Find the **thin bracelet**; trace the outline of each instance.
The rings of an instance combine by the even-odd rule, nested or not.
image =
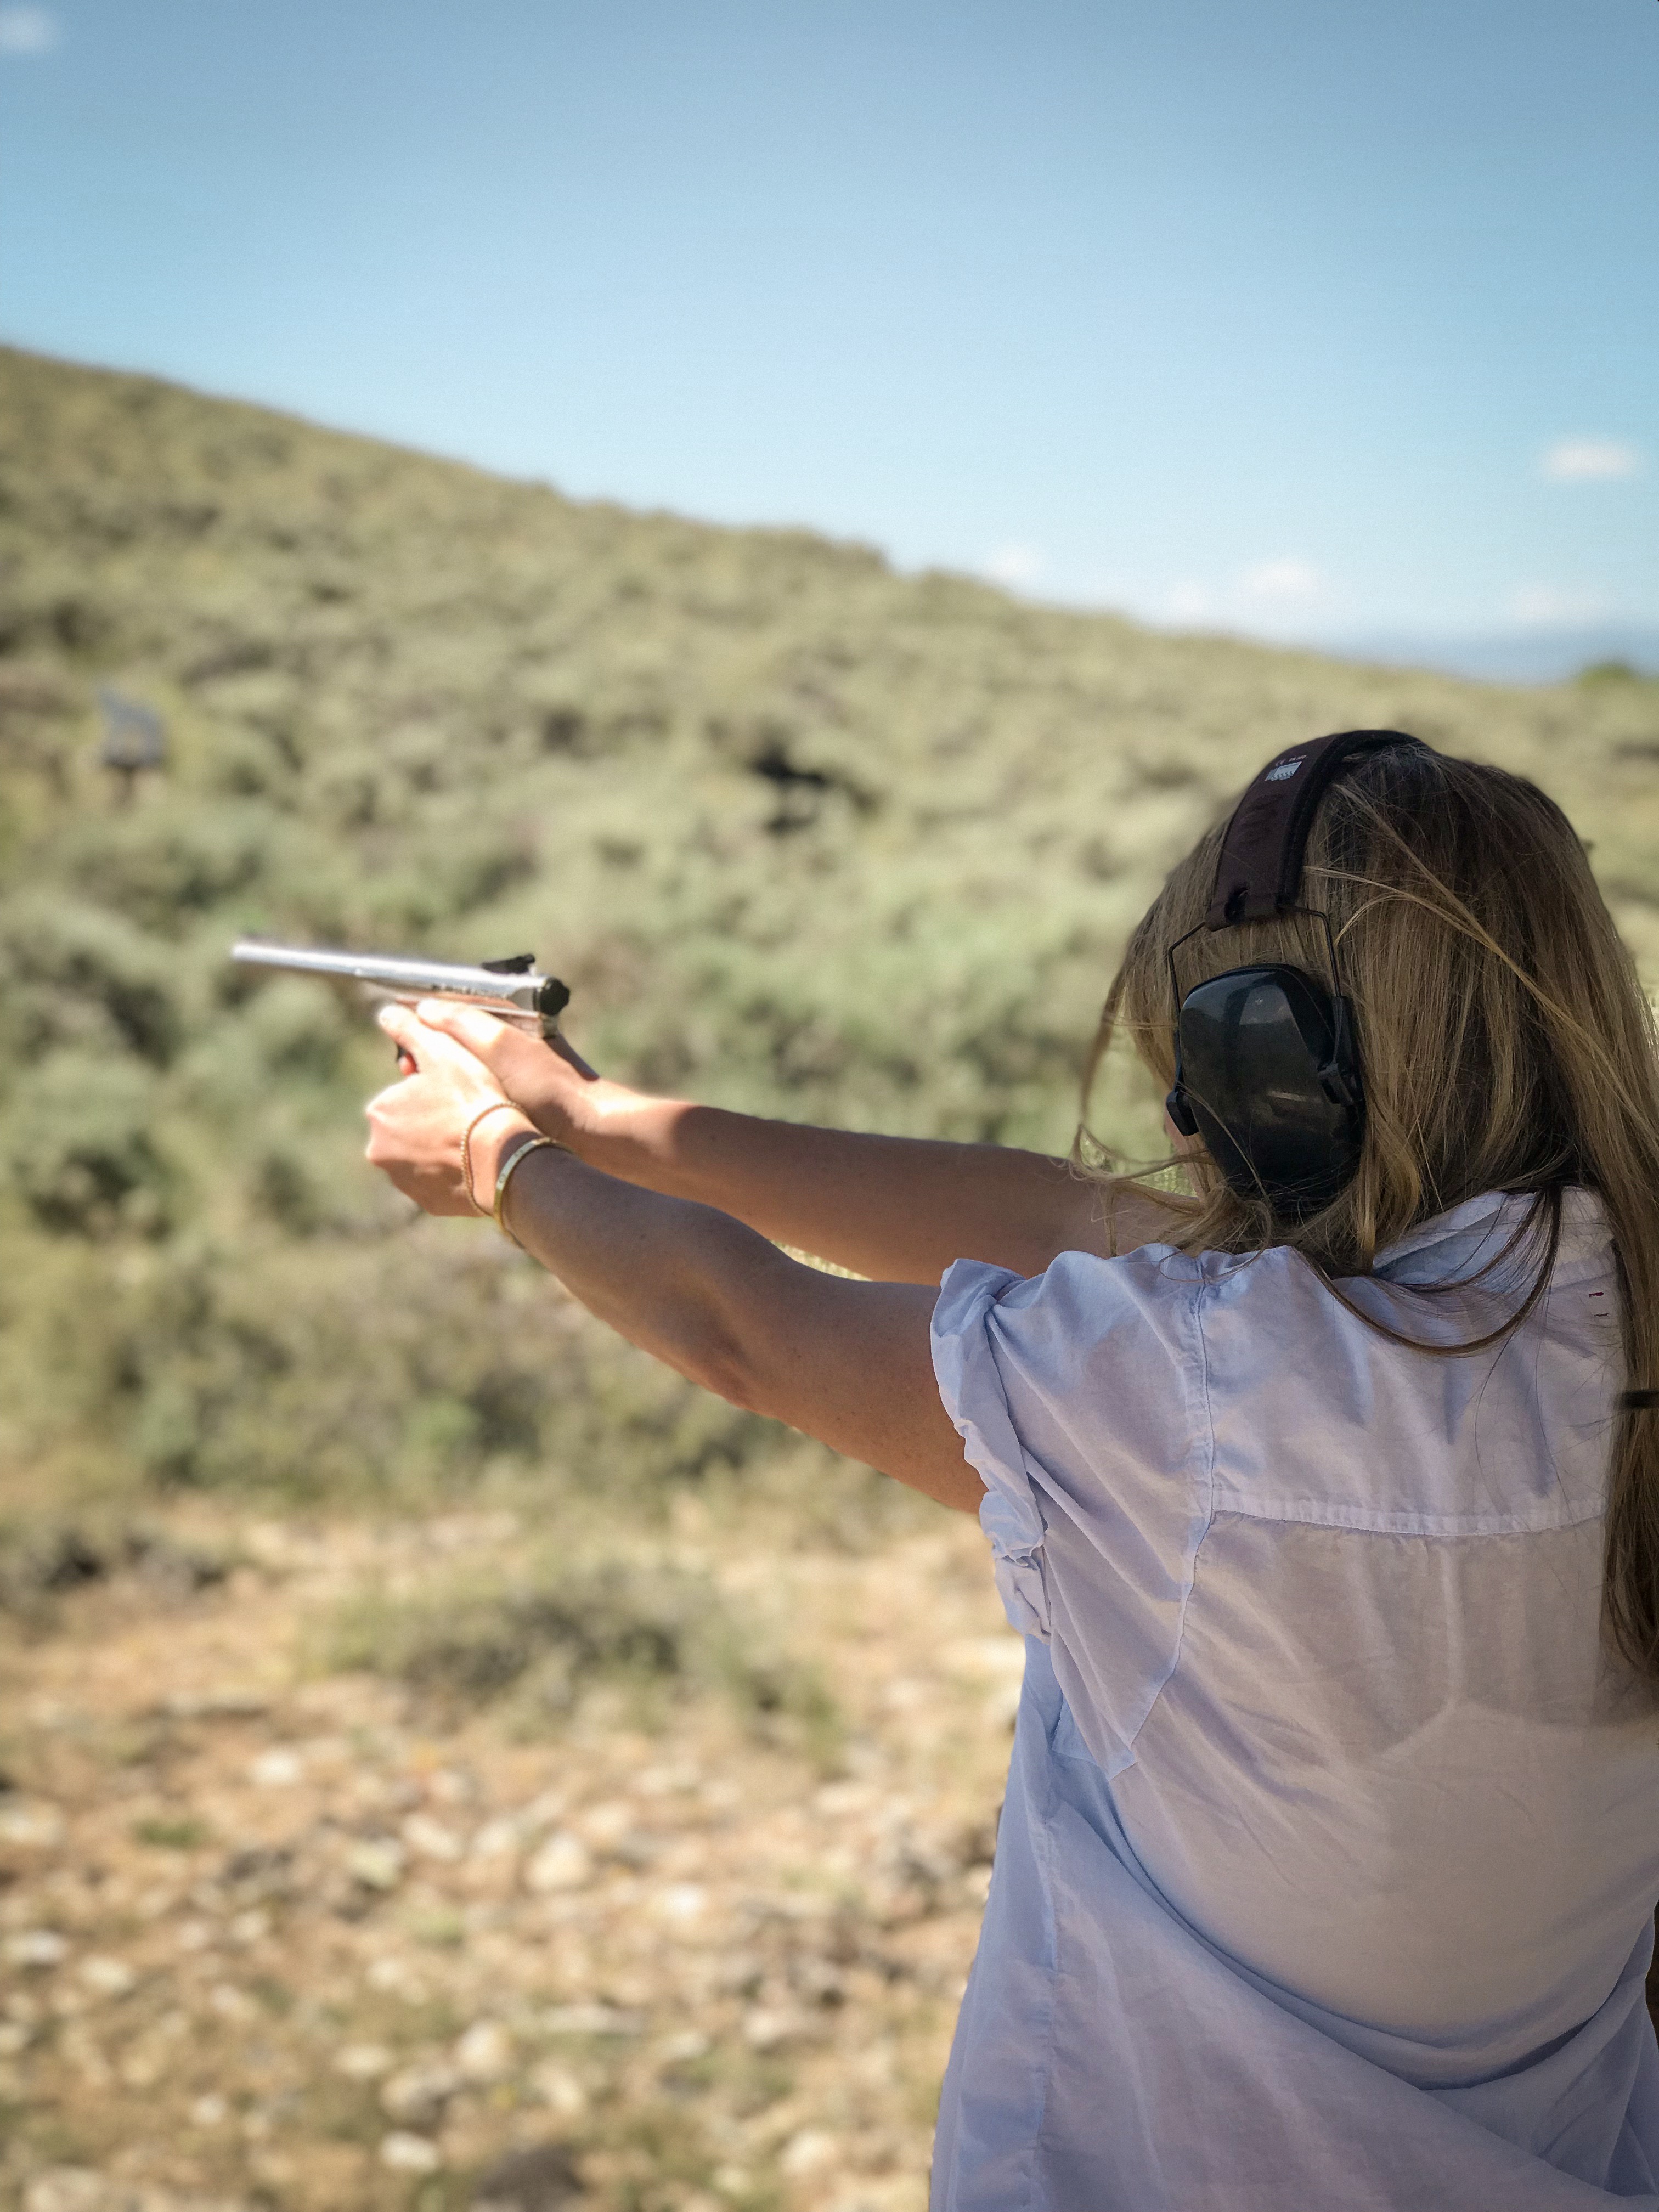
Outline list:
[[[531,1154],[542,1149],[568,1150],[553,1139],[538,1134],[514,1151],[501,1165],[495,1183],[492,1213],[495,1224],[504,1237],[517,1248],[523,1249],[507,1224],[504,1215],[504,1204],[511,1178],[520,1163]]]
[[[491,1102],[474,1115],[464,1132],[461,1142],[461,1163],[464,1188],[476,1213],[483,1216],[487,1211],[477,1200],[473,1182],[470,1146],[474,1130],[490,1115],[500,1110],[522,1111],[514,1101],[506,1097]]]

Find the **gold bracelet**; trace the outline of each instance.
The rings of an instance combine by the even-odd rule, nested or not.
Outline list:
[[[482,1215],[487,1211],[477,1200],[473,1182],[470,1146],[473,1133],[483,1120],[495,1112],[501,1110],[521,1111],[514,1101],[504,1097],[490,1103],[474,1115],[464,1132],[461,1142],[461,1163],[464,1188],[476,1213]]]
[[[504,1204],[511,1178],[520,1163],[531,1154],[542,1149],[568,1150],[550,1138],[538,1134],[514,1150],[501,1165],[495,1183],[492,1214],[496,1226],[508,1241],[520,1249],[523,1248],[507,1224],[504,1212]]]

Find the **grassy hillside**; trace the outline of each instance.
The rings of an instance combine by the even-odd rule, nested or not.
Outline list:
[[[419,1223],[359,1164],[358,1100],[388,1073],[383,1044],[326,986],[234,973],[222,956],[240,929],[468,958],[532,948],[573,985],[572,1035],[610,1070],[742,1107],[902,1131],[1066,1145],[1083,1046],[1119,945],[1165,867],[1267,750],[1343,724],[1393,724],[1536,775],[1575,815],[1633,944],[1659,973],[1659,687],[1620,680],[1512,693],[1032,608],[960,577],[896,577],[874,552],[793,532],[726,531],[592,504],[150,382],[3,353],[0,363],[0,1492],[15,1516],[33,1501],[151,1485],[263,1485],[291,1496],[499,1479],[532,1466],[653,1482],[744,1460],[757,1432],[593,1330],[531,1267],[468,1226]],[[96,690],[111,682],[167,716],[171,761],[122,809],[96,761]]]
[[[1395,723],[1534,773],[1575,813],[1629,935],[1659,981],[1659,686],[1619,680],[1510,693],[1030,609],[961,578],[896,578],[868,550],[620,513],[143,381],[0,355],[0,2204],[94,2212],[446,2212],[509,2200],[631,2212],[921,2212],[935,2085],[976,1930],[1021,1648],[999,1625],[978,1532],[870,1479],[823,1481],[820,1455],[697,1394],[612,1340],[488,1230],[420,1219],[361,1164],[361,1098],[392,1073],[383,1039],[327,986],[232,969],[226,947],[244,928],[467,958],[532,948],[573,985],[572,1035],[616,1073],[780,1115],[1066,1146],[1085,1040],[1122,938],[1170,862],[1271,748],[1344,723]],[[124,807],[96,760],[101,684],[166,715],[170,762]],[[1114,1095],[1114,1130],[1150,1145],[1150,1101]],[[329,1499],[397,1509],[324,1516]]]

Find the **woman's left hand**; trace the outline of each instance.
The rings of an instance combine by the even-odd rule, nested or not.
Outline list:
[[[394,1004],[381,1010],[380,1024],[415,1069],[371,1100],[366,1109],[370,1129],[366,1157],[428,1214],[453,1216],[489,1212],[491,1189],[468,1190],[463,1174],[463,1137],[477,1115],[493,1105],[499,1108],[476,1130],[474,1156],[493,1160],[504,1138],[515,1129],[533,1134],[535,1126],[511,1102],[485,1064],[453,1037],[428,1027],[408,1008]]]

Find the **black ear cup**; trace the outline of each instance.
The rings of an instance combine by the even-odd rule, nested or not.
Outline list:
[[[1345,1002],[1300,969],[1280,963],[1234,969],[1197,985],[1181,1003],[1178,1020],[1181,1080],[1170,1100],[1171,1120],[1186,1133],[1198,1133],[1228,1184],[1242,1196],[1265,1199],[1281,1217],[1303,1218],[1330,1203],[1358,1168],[1364,1131],[1364,1107],[1351,1018]],[[1174,1109],[1176,1096],[1194,1127],[1188,1131]]]
[[[1324,793],[1356,761],[1384,750],[1418,763],[1434,757],[1422,741],[1396,730],[1338,732],[1280,751],[1252,781],[1222,834],[1210,902],[1202,921],[1170,947],[1167,956],[1176,1027],[1176,1080],[1165,1102],[1172,1125],[1184,1136],[1200,1136],[1227,1183],[1242,1195],[1266,1200],[1276,1213],[1299,1219],[1330,1204],[1358,1170],[1365,1123],[1352,1008],[1342,994],[1341,969],[1328,914],[1297,905],[1306,843]],[[1274,963],[1236,968],[1182,993],[1178,954],[1190,940],[1247,922],[1272,920],[1296,911],[1322,925],[1330,972],[1328,988],[1297,968]]]

